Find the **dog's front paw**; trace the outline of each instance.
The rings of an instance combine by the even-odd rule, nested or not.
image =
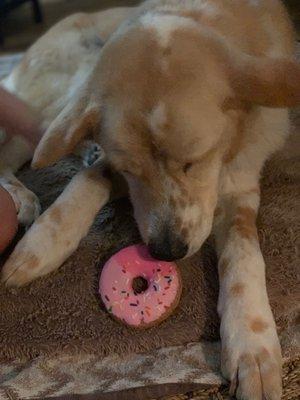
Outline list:
[[[38,228],[32,235],[32,226],[29,231],[28,231],[18,244],[4,265],[1,274],[1,281],[8,287],[19,287],[24,286],[30,283],[34,280],[48,274],[58,268],[65,259],[61,257],[66,257],[71,253],[69,243],[62,240],[57,247],[50,236],[41,234],[38,238]]]
[[[39,200],[35,194],[24,186],[22,183],[17,180],[13,182],[0,182],[3,186],[10,194],[15,204],[16,209],[19,223],[27,227],[28,227],[37,219],[40,214],[41,209]]]
[[[26,285],[39,276],[42,275],[41,265],[41,261],[38,255],[34,254],[32,251],[23,249],[16,249],[10,257],[4,266],[2,270],[1,279],[2,283],[9,287],[20,287]]]
[[[281,399],[282,391],[282,360],[280,347],[275,327],[272,320],[270,324],[262,319],[258,318],[252,320],[249,324],[245,323],[243,329],[234,331],[234,329],[227,331],[222,339],[222,348],[221,365],[223,376],[231,382],[230,391],[231,395],[235,395],[238,400],[277,400]],[[245,324],[249,326],[245,330]]]
[[[9,287],[18,287],[26,285],[35,279],[49,273],[58,267],[61,263],[60,257],[62,252],[67,252],[69,249],[69,245],[63,238],[59,238],[58,234],[59,226],[55,220],[55,216],[59,216],[59,210],[55,212],[50,213],[50,216],[46,213],[39,217],[35,223],[30,228],[18,243],[6,262],[3,267],[1,279],[4,284]]]
[[[80,240],[83,235],[79,226],[72,224],[73,218],[73,212],[69,216],[69,211],[64,202],[60,205],[53,205],[47,209],[45,213],[38,218],[18,243],[6,262],[2,270],[2,281],[6,286],[13,287],[18,287],[26,285],[35,279],[51,272],[58,268],[78,246]]]
[[[34,280],[47,274],[57,269],[70,254],[74,251],[78,244],[76,241],[75,247],[69,238],[59,237],[51,226],[44,225],[37,220],[31,227],[15,248],[13,252],[3,266],[1,280],[7,287],[20,287],[28,284]]]
[[[84,140],[76,149],[75,154],[79,155],[82,159],[84,167],[89,167],[93,165],[100,160],[103,156],[103,151],[102,151],[100,146],[95,142],[90,140]]]

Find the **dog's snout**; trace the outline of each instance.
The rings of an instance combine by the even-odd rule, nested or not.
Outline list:
[[[149,247],[149,251],[152,257],[159,260],[166,261],[172,261],[180,259],[186,256],[188,249],[188,245],[179,237],[167,231],[164,235],[159,235],[158,237],[150,239],[148,246]]]

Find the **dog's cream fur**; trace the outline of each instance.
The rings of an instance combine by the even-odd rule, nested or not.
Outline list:
[[[265,266],[258,242],[255,221],[259,203],[259,176],[265,160],[284,143],[289,127],[287,107],[300,103],[300,66],[293,61],[294,39],[289,18],[278,0],[154,0],[132,9],[118,9],[92,15],[76,15],[66,19],[52,29],[28,51],[22,62],[4,82],[4,86],[17,94],[40,112],[46,131],[34,155],[33,166],[42,167],[73,151],[86,135],[92,134],[104,149],[107,164],[125,177],[128,184],[137,222],[143,239],[157,252],[168,249],[168,256],[178,254],[178,243],[187,245],[182,256],[196,252],[213,229],[215,233],[219,258],[220,293],[218,309],[221,317],[222,371],[239,399],[256,400],[264,399],[275,400],[281,398],[281,353],[275,325],[268,301],[265,280]],[[109,198],[110,184],[96,165],[75,177],[58,200],[36,221],[19,243],[3,269],[3,280],[10,286],[21,286],[57,268],[72,252],[89,229],[95,215]],[[106,43],[103,49],[100,39]]]

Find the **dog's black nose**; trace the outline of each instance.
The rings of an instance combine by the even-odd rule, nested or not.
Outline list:
[[[182,258],[187,255],[188,250],[188,246],[181,238],[177,237],[173,237],[167,234],[162,237],[150,240],[148,245],[150,254],[154,258],[158,260],[167,261],[172,261],[177,260]]]

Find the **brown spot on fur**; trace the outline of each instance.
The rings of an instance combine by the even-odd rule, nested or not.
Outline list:
[[[57,207],[53,207],[50,211],[49,209],[49,216],[50,220],[58,224],[59,223],[61,222],[62,215],[61,217],[61,211],[60,207],[56,206]]]
[[[234,225],[236,229],[241,236],[242,237],[246,239],[258,239],[256,225],[255,223],[256,219],[256,214],[254,210],[252,208],[248,207],[238,207],[236,216],[234,220]]]
[[[250,325],[250,329],[255,333],[261,333],[265,331],[268,327],[268,324],[263,320],[259,317],[255,318],[256,319],[251,320]]]
[[[246,286],[242,283],[237,283],[233,285],[230,290],[230,294],[234,297],[236,297],[240,296],[244,293],[245,287]]]
[[[225,258],[224,259],[220,261],[219,266],[219,272],[220,278],[223,278],[227,272],[229,265],[229,260]]]

